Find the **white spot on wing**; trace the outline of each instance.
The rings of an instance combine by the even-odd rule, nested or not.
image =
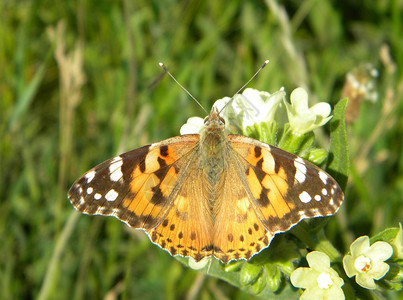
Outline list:
[[[122,159],[120,155],[117,156],[111,159],[111,165],[117,162],[122,161]]]
[[[319,195],[315,195],[314,198],[316,201],[321,201],[321,196]]]
[[[299,196],[300,200],[304,203],[309,203],[312,199],[310,195],[305,191],[304,191],[302,192],[301,192]]]
[[[118,169],[114,171],[114,172],[110,174],[110,180],[115,182],[119,180],[123,177],[123,172],[122,174],[121,168]]]
[[[88,187],[87,190],[87,194],[92,194],[93,190],[93,188],[92,187]]]
[[[80,197],[80,205],[83,205],[85,202],[83,197]]]
[[[102,197],[102,195],[98,193],[97,193],[94,195],[94,199],[97,200],[101,199]]]
[[[112,189],[105,195],[105,199],[108,201],[115,201],[119,194],[113,189]]]
[[[295,178],[294,184],[301,183],[302,183],[305,181],[306,177],[307,169],[304,162],[301,158],[298,158],[294,160],[294,165],[296,169]]]
[[[319,171],[319,176],[321,180],[325,185],[327,184],[328,176],[327,174],[322,171]]]
[[[85,175],[85,177],[87,180],[87,184],[91,182],[95,176],[95,171],[91,171]]]
[[[321,192],[322,192],[322,194],[326,196],[328,193],[328,192],[324,187]]]
[[[122,167],[123,162],[120,156],[116,156],[112,161],[109,167],[110,176],[110,180],[115,182],[122,178],[123,176],[123,174],[121,170],[121,165]]]
[[[298,211],[298,215],[302,217],[306,217],[306,215],[304,211]]]

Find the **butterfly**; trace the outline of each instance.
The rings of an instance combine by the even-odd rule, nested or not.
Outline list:
[[[226,134],[225,122],[215,106],[204,120],[204,127],[201,134],[188,134],[174,137],[124,153],[102,163],[86,173],[74,183],[68,193],[71,203],[78,211],[89,214],[114,216],[133,228],[144,230],[152,242],[175,256],[190,257],[197,261],[207,257],[214,257],[225,263],[234,260],[247,260],[269,246],[275,234],[286,231],[305,218],[333,215],[339,209],[344,197],[342,190],[334,179],[327,173],[306,160],[278,148],[245,136]]]

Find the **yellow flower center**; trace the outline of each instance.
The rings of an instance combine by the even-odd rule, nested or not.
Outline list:
[[[362,255],[355,259],[354,265],[356,269],[357,270],[361,272],[366,272],[371,269],[372,265],[371,264],[371,260],[370,258],[363,255]]]
[[[324,272],[321,272],[317,278],[317,281],[319,288],[324,289],[329,289],[333,284],[333,283],[329,274]]]

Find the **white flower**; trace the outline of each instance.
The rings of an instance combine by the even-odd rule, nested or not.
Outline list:
[[[306,91],[302,88],[297,88],[292,92],[290,96],[291,104],[284,100],[285,105],[286,105],[288,117],[291,129],[294,133],[298,135],[302,135],[319,127],[327,123],[333,116],[329,116],[332,109],[328,103],[322,102],[316,104],[310,108],[308,106],[308,95]]]
[[[389,270],[389,264],[383,262],[392,256],[393,252],[392,246],[385,242],[379,241],[370,246],[370,241],[368,236],[362,236],[355,240],[350,247],[351,255],[344,256],[343,263],[344,268],[348,277],[356,276],[356,282],[361,286],[368,289],[375,289],[376,287],[374,280],[380,280]]]
[[[307,254],[306,258],[310,267],[308,268],[298,268],[294,270],[290,277],[290,281],[295,287],[304,288],[305,290],[299,299],[335,299],[333,300],[346,299],[341,288],[345,282],[339,276],[337,272],[330,267],[330,258],[325,254],[318,251],[314,251]]]
[[[250,126],[264,122],[268,123],[273,121],[275,117],[277,109],[279,105],[285,97],[285,92],[281,90],[272,94],[264,91],[259,91],[254,89],[248,88],[241,94],[236,95],[233,101],[230,105],[234,113],[241,118],[241,125],[243,129]],[[226,109],[224,112],[224,118],[226,117],[230,118],[231,109]]]
[[[285,92],[281,90],[273,94],[266,92],[248,88],[241,94],[237,94],[232,101],[230,97],[225,97],[216,101],[213,106],[217,108],[220,112],[226,105],[221,115],[224,119],[228,128],[231,126],[243,131],[247,126],[252,126],[256,123],[267,122],[273,122],[277,108],[284,98]],[[186,124],[182,126],[180,133],[183,134],[200,133],[204,125],[203,118],[193,117],[188,120]],[[229,101],[232,102],[226,106]]]
[[[181,135],[188,134],[200,134],[204,126],[204,121],[202,118],[198,117],[190,117],[185,124],[181,126],[180,133]]]
[[[181,135],[188,134],[200,134],[204,128],[204,119],[199,117],[190,117],[185,124],[181,126],[180,133]],[[231,98],[230,97],[226,97],[216,101],[213,105],[213,107],[215,107],[220,111],[225,106],[227,102],[231,100]],[[227,124],[227,120],[225,120],[226,122]]]

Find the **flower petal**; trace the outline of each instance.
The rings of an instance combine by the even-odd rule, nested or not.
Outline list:
[[[324,102],[320,102],[312,106],[310,109],[313,112],[317,115],[319,115],[325,118],[329,116],[331,112],[331,109],[330,104]]]
[[[317,288],[312,288],[310,289],[306,289],[300,297],[299,299],[302,300],[322,299],[324,299],[323,295],[323,291],[321,289]]]
[[[321,116],[317,116],[317,118],[315,126],[313,129],[317,129],[316,128],[324,125],[331,119],[332,119],[333,116],[330,116],[326,118],[322,118]]]
[[[206,266],[211,260],[211,258],[206,257],[201,260],[198,262],[197,262],[191,257],[190,256],[188,263],[189,263],[189,267],[195,270],[200,270]]]
[[[328,272],[330,275],[334,286],[340,287],[344,285],[344,281],[334,269],[330,268],[329,268]]]
[[[248,88],[241,94],[236,95],[234,102],[232,106],[236,114],[243,114],[242,122],[242,126],[244,129],[249,126],[254,126],[252,125],[256,123],[267,122],[272,122],[276,114],[277,109],[279,105],[282,101],[284,97],[285,93],[284,91],[279,91],[273,94],[266,92]]]
[[[338,300],[344,300],[345,298],[344,292],[343,291],[340,287],[334,286],[331,288],[330,288],[327,294],[329,295],[329,298],[327,299]]]
[[[389,271],[390,267],[387,263],[378,261],[373,264],[372,268],[368,271],[368,275],[375,279],[376,280],[378,280],[385,276],[388,271]]]
[[[212,105],[220,112],[229,101],[231,101],[232,98],[228,97],[223,97],[225,98],[222,98],[216,101],[214,101],[216,102]]]
[[[393,249],[391,245],[385,242],[379,241],[373,244],[366,252],[366,256],[368,256],[374,261],[384,261],[388,259],[392,256],[393,252]]]
[[[313,288],[305,290],[303,294],[300,296],[300,300],[305,300],[320,299],[327,300],[325,299],[334,300],[344,300],[345,298],[344,294],[341,288],[337,287],[333,287],[329,289],[327,289]]]
[[[301,267],[302,268],[298,268],[291,273],[290,280],[291,282],[294,287],[303,288],[308,288],[316,285],[316,280],[318,273],[315,271],[309,268],[305,268]]]
[[[308,110],[308,96],[307,92],[302,88],[300,87],[293,90],[290,96],[290,100],[293,107],[294,106],[296,111],[298,112],[301,111]]]
[[[354,276],[358,273],[354,265],[354,261],[355,259],[350,255],[345,255],[343,259],[343,266],[346,273],[349,278],[353,277]]]
[[[307,260],[310,267],[315,270],[319,272],[327,272],[330,266],[330,261],[329,257],[325,254],[319,251],[313,251],[309,253],[308,253],[306,257]]]
[[[265,100],[267,100],[270,96],[270,94],[266,92],[262,91],[260,91],[250,88],[246,88],[242,94],[242,95],[250,104],[251,102],[256,106],[262,106],[265,104]]]
[[[351,253],[353,257],[357,257],[361,255],[362,254],[366,253],[370,245],[370,241],[368,236],[362,236],[358,238],[351,244],[350,248],[351,252]]]
[[[181,135],[188,134],[199,134],[203,128],[204,126],[204,121],[202,118],[198,117],[192,117],[188,119],[186,124],[182,125],[180,132]]]
[[[356,280],[357,284],[358,284],[363,287],[369,289],[375,289],[376,287],[376,283],[375,285],[374,279],[365,273],[361,273],[356,276]]]
[[[317,128],[326,124],[331,118],[331,116],[329,117],[331,110],[331,106],[327,103],[322,102],[316,104],[310,108],[308,106],[308,95],[306,91],[302,88],[297,88],[292,92],[290,96],[290,100],[291,104],[284,100],[285,105],[287,110],[287,114],[291,130],[294,134],[298,135],[302,135],[311,131]]]

